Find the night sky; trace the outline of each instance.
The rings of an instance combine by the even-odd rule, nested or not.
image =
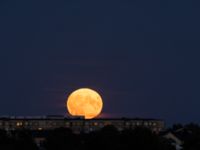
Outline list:
[[[185,123],[193,121],[194,122],[200,123],[200,57],[200,2],[193,0],[167,0],[169,1],[149,0],[62,0],[0,0],[0,115],[27,116],[37,116],[57,114],[64,115],[68,112],[65,107],[65,102],[69,94],[77,88],[86,87],[96,90],[101,94],[104,101],[104,105],[102,117],[130,117],[157,118],[164,119],[168,124],[178,122]]]

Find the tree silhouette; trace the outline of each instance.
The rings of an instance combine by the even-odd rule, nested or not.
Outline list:
[[[18,130],[13,133],[12,141],[13,139],[15,149],[24,150],[38,150],[38,148],[32,137],[31,131],[27,130]]]
[[[146,128],[139,127],[132,130],[125,130],[121,133],[120,142],[121,140],[121,145],[120,149],[129,149],[146,150],[174,150],[174,147],[173,147],[168,143],[155,134],[150,130]]]
[[[169,141],[152,132],[152,131],[146,128],[139,127],[134,129],[128,129],[119,132],[114,126],[109,125],[104,127],[100,130],[94,132],[86,133],[74,134],[71,129],[65,128],[61,128],[50,130],[45,131],[46,139],[43,145],[44,145],[45,150],[95,150],[109,149],[120,150],[126,149],[131,150],[175,150],[175,148],[171,145]],[[0,129],[0,150],[39,150],[33,140],[33,135],[34,131],[24,130],[19,130],[7,133],[6,131]],[[186,127],[189,129],[192,134],[185,140],[184,150],[199,150],[200,132],[199,126],[191,125]]]
[[[184,150],[200,150],[200,129],[199,125],[191,123],[192,124],[189,124],[184,127],[185,129],[182,133],[181,137],[182,135],[184,142],[183,146],[184,148]]]
[[[85,149],[92,150],[94,149],[99,150],[106,149],[104,148],[111,149],[117,149],[119,146],[119,133],[117,129],[113,126],[109,125],[110,126],[107,126],[103,128],[99,131],[90,133],[87,137],[87,139],[85,139],[85,145],[84,143]]]
[[[44,144],[44,147],[48,150],[67,150],[65,149],[73,150],[77,149],[78,145],[79,145],[79,141],[75,134],[73,134],[71,130],[67,128],[59,128],[51,131],[49,131],[49,135],[47,136],[46,141]]]

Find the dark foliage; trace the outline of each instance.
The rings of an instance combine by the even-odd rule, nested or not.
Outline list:
[[[108,149],[121,150],[125,149],[134,150],[176,150],[170,143],[171,142],[160,136],[155,134],[150,130],[146,128],[139,127],[134,129],[127,129],[120,132],[113,126],[107,126],[98,131],[87,133],[74,134],[70,129],[66,128],[61,128],[49,131],[45,131],[45,136],[46,140],[43,144],[43,149],[50,150],[93,150],[93,149],[97,150]],[[0,150],[37,150],[39,149],[36,145],[34,141],[33,136],[35,132],[26,130],[19,130],[11,132],[7,132],[3,130],[0,130]],[[200,127],[195,124],[190,124],[185,126],[177,125],[173,126],[170,130],[177,134],[180,139],[184,142],[183,146],[183,150],[200,150]]]
[[[153,133],[148,129],[144,128],[137,128],[133,130],[126,130],[121,133],[120,140],[121,145],[120,149],[129,149],[146,150],[174,150],[174,146],[173,148],[167,141]]]
[[[23,130],[16,131],[7,133],[6,131],[1,130],[0,133],[0,150],[38,150],[38,148],[33,140],[31,133],[31,131]]]
[[[74,135],[71,131],[69,131],[66,129],[61,129],[52,131],[47,138],[46,145],[45,143],[45,148],[48,150],[55,150],[57,149],[62,150],[66,149],[75,150],[93,150],[112,149],[119,150],[124,149],[151,150],[174,150],[174,146],[173,148],[168,142],[161,138],[157,135],[153,133],[149,130],[145,128],[137,128],[133,130],[124,130],[123,132],[119,132],[114,126],[106,126],[99,131],[88,133],[90,134],[85,134],[83,133],[78,135]]]
[[[182,135],[184,138],[184,146],[183,144],[184,150],[200,150],[200,127],[196,124],[190,124],[185,126],[185,130],[184,135]]]
[[[56,130],[49,131],[49,135],[47,136],[46,141],[44,144],[44,147],[48,150],[63,150],[70,149],[68,150],[78,149],[78,147],[80,144],[79,140],[77,135],[73,134],[71,130],[67,128],[60,128],[58,129],[54,129]]]

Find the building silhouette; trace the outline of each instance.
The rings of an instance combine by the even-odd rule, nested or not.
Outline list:
[[[82,118],[67,118],[63,116],[47,116],[45,117],[1,117],[0,120],[0,129],[5,129],[3,130],[9,131],[21,129],[36,130],[51,130],[57,128],[65,127],[66,128],[70,128],[73,132],[77,133],[84,132],[89,132],[93,131],[98,130],[104,127],[104,126],[111,125],[115,126],[119,131],[121,131],[125,129],[133,129],[137,127],[145,127],[150,129],[154,132],[158,133],[164,129],[164,122],[163,120],[155,119],[151,119],[131,118],[100,118],[96,119],[86,120]]]

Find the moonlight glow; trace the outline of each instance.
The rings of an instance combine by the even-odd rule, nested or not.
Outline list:
[[[72,116],[84,116],[85,119],[91,119],[99,115],[101,112],[103,105],[102,99],[100,95],[95,91],[87,88],[82,88],[77,90],[72,93],[71,94],[68,98],[67,103],[67,108],[69,112]]]

